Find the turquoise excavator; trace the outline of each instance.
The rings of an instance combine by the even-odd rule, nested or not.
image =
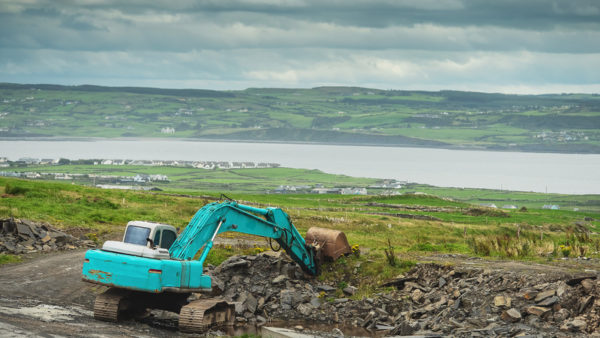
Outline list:
[[[132,221],[128,223],[122,241],[106,241],[101,248],[86,251],[82,272],[84,281],[110,287],[97,296],[94,305],[94,318],[107,321],[117,321],[124,317],[143,312],[147,309],[160,309],[179,313],[179,329],[185,332],[203,332],[209,328],[222,325],[232,325],[234,317],[234,305],[220,298],[189,297],[194,293],[211,291],[211,276],[204,274],[204,263],[218,234],[225,232],[236,232],[268,238],[273,249],[273,240],[308,274],[314,276],[319,274],[320,261],[324,259],[333,260],[351,251],[345,234],[339,231],[314,227],[309,229],[305,239],[301,236],[288,215],[280,208],[269,207],[264,209],[241,204],[232,200],[206,204],[194,216],[179,236],[173,226],[143,221]]]

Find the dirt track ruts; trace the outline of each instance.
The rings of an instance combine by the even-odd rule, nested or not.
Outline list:
[[[85,252],[84,250],[40,255],[24,263],[4,265],[0,267],[0,337],[74,336],[79,337],[124,337],[137,336],[166,337],[181,336],[179,332],[156,328],[131,320],[114,324],[94,320],[92,311],[95,295],[105,289],[81,281],[81,270]]]

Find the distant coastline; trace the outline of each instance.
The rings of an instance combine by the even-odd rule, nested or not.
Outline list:
[[[272,140],[252,140],[236,139],[214,138],[156,137],[71,137],[65,136],[43,137],[0,137],[0,141],[34,141],[57,142],[69,141],[86,142],[109,141],[171,141],[202,142],[209,143],[213,142],[236,143],[275,144],[295,144],[340,146],[357,147],[379,147],[402,148],[441,149],[449,150],[472,151],[508,152],[523,153],[574,154],[586,155],[587,154],[600,154],[600,150],[597,152],[571,152],[547,150],[531,150],[514,147],[498,148],[491,148],[462,145],[452,145],[435,147],[431,146],[410,144],[397,144],[375,143],[364,144],[341,142],[324,142]]]

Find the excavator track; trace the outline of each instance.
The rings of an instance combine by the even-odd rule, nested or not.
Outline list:
[[[213,299],[201,299],[190,302],[189,304],[182,307],[179,316],[179,327],[180,331],[185,332],[202,333],[206,331],[210,328],[222,326],[228,326],[233,324],[235,310],[235,306],[221,299],[211,298]]]
[[[96,297],[94,305],[94,318],[100,320],[112,322],[117,322],[120,318],[120,313],[123,308],[123,304],[129,294],[127,291],[113,288],[111,288]]]

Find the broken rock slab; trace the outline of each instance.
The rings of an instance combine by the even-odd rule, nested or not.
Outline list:
[[[333,292],[337,289],[336,288],[328,285],[322,284],[324,285],[318,285],[317,288],[318,291],[323,291],[328,293],[329,292]]]
[[[313,311],[313,307],[311,305],[307,304],[299,304],[297,308],[295,309],[298,311],[304,316],[308,317],[312,312]]]
[[[549,308],[538,306],[529,306],[531,307],[527,307],[526,312],[529,314],[536,315],[534,316],[542,317],[550,313],[551,309]]]
[[[578,317],[573,319],[565,321],[565,322],[562,326],[561,324],[560,330],[564,331],[579,332],[585,332],[587,325],[586,321]]]
[[[352,286],[348,286],[342,290],[345,294],[351,296],[355,294],[358,289],[356,287]]]
[[[271,283],[274,284],[278,284],[283,282],[289,278],[287,276],[282,274],[273,279]]]
[[[556,296],[552,296],[550,297],[545,299],[537,303],[539,306],[546,307],[551,306],[559,301],[559,298]]]
[[[504,321],[509,322],[517,322],[521,320],[522,318],[521,314],[517,309],[513,308],[510,309],[502,312],[501,317]]]
[[[545,299],[555,295],[555,290],[546,290],[548,291],[544,291],[537,294],[534,300],[536,303],[540,302]]]
[[[499,307],[504,307],[509,308],[511,307],[511,303],[512,301],[510,297],[499,295],[494,298],[494,306]]]

